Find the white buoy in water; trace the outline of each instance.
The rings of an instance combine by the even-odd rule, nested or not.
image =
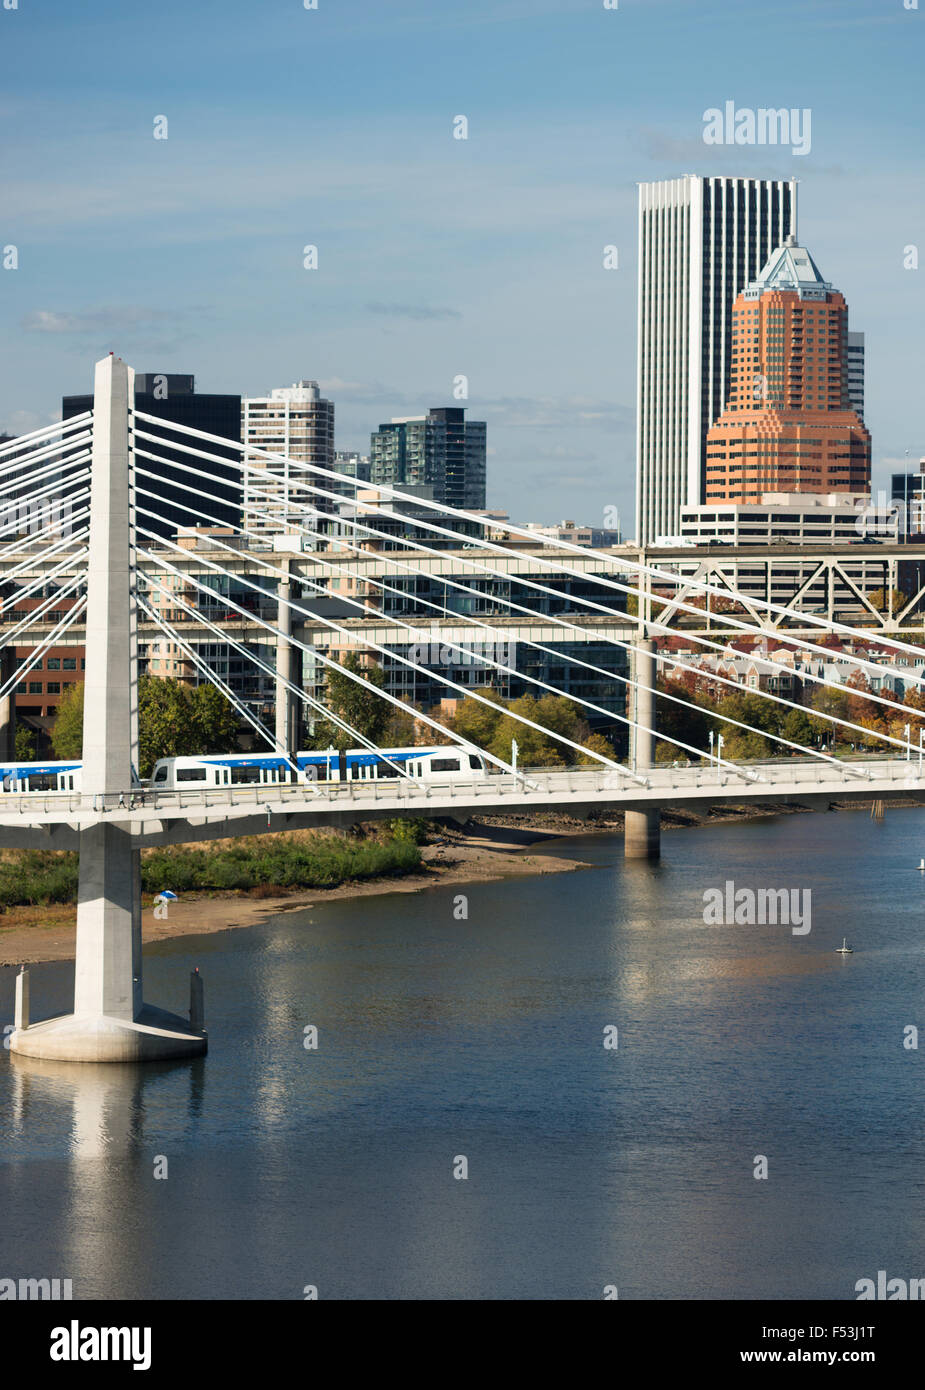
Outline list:
[[[919,867],[918,865],[919,870],[925,872],[925,857],[920,860]]]

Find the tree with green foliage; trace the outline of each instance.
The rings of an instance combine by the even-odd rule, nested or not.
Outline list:
[[[598,753],[613,761],[617,760],[615,750],[611,742],[605,735],[598,733],[592,733],[583,740],[583,746],[594,752]],[[579,766],[602,768],[602,764],[596,759],[589,757],[584,754],[578,754],[576,761]]]
[[[787,713],[782,722],[780,729],[781,736],[793,743],[808,747],[814,746],[816,737],[813,722],[803,709],[792,709]]]
[[[198,751],[206,754],[230,752],[235,748],[241,718],[232,704],[217,687],[210,682],[204,682],[190,689],[190,706],[192,723],[197,737]]]
[[[491,686],[478,689],[479,699],[468,696],[459,702],[450,723],[453,732],[480,748],[487,749],[492,742],[498,724],[504,713],[505,701]]]
[[[82,682],[68,685],[58,704],[56,717],[51,733],[51,743],[58,760],[77,759],[81,757],[82,751],[84,696],[84,686]]]
[[[142,778],[150,777],[155,763],[163,757],[190,756],[206,751],[201,745],[199,732],[193,723],[191,693],[187,686],[172,678],[161,679],[145,675],[139,679],[139,773]]]
[[[380,747],[384,746],[384,736],[393,708],[386,700],[351,677],[348,672],[361,677],[378,691],[384,688],[385,678],[381,666],[374,664],[362,665],[356,653],[350,651],[340,663],[343,670],[327,667],[325,690],[322,699],[326,707],[372,743]],[[356,745],[356,735],[346,731],[330,720],[320,719],[316,721],[312,741],[314,747],[320,749],[331,747],[345,749]]]
[[[708,732],[713,722],[710,717],[710,705],[703,695],[691,690],[686,683],[672,679],[658,685],[658,690],[676,696],[675,700],[656,693],[654,726],[672,747],[674,739],[690,748],[706,750],[708,746]],[[671,758],[691,756],[685,748],[675,748]],[[694,707],[677,703],[678,698],[692,702]]]
[[[191,688],[172,678],[160,678],[144,674],[139,681],[139,776],[148,778],[159,758],[233,751],[237,737],[238,717],[232,705],[222,693],[210,683]],[[51,735],[52,745],[59,759],[79,758],[82,754],[84,684],[71,685],[61,700]]]
[[[488,751],[505,762],[511,762],[513,740],[518,743],[518,766],[565,766],[565,749],[540,731],[522,723],[511,715],[516,714],[548,727],[542,717],[541,706],[546,702],[537,700],[527,694],[510,702],[507,707],[508,711],[497,722]],[[546,717],[550,718],[550,707],[546,706]]]
[[[15,729],[14,742],[15,758],[20,762],[35,761],[37,752],[37,743],[35,731],[23,724],[18,724]]]
[[[767,739],[758,733],[735,729],[727,725],[732,730],[727,734],[723,732],[723,758],[732,761],[744,761],[754,759],[765,759],[771,756],[771,747]]]
[[[818,686],[811,697],[811,710],[831,715],[835,719],[848,719],[848,695],[843,691]],[[828,746],[834,746],[837,739],[850,732],[828,719],[815,718],[811,712],[809,717],[815,733],[821,742]]]
[[[588,757],[552,736],[556,735],[610,758],[615,758],[614,747],[604,735],[591,732],[578,706],[565,696],[545,695],[538,699],[529,694],[506,702],[492,687],[484,687],[478,692],[488,703],[468,697],[460,702],[449,725],[454,733],[506,763],[511,763],[513,741],[518,744],[518,766],[601,766],[597,759]],[[540,727],[534,728],[520,720],[528,719]]]

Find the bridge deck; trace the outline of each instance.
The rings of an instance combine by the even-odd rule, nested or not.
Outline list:
[[[596,809],[644,809],[654,807],[771,801],[819,805],[834,800],[873,800],[925,796],[925,777],[916,763],[901,759],[870,759],[829,765],[798,760],[727,767],[657,767],[642,773],[601,769],[535,770],[516,776],[501,774],[464,781],[413,783],[406,780],[297,785],[263,785],[195,790],[127,792],[102,798],[76,794],[6,795],[0,805],[0,846],[15,847],[78,848],[80,830],[105,819],[130,833],[138,847],[301,828],[350,825],[362,821],[404,816],[445,817],[461,820],[485,814],[525,814],[554,809],[583,818]]]

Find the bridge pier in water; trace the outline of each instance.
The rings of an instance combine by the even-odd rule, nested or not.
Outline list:
[[[140,857],[128,828],[119,824],[118,802],[129,788],[138,760],[136,616],[134,580],[134,537],[128,420],[134,373],[111,356],[96,364],[92,457],[83,750],[83,793],[92,796],[100,818],[80,829],[74,1013],[30,1025],[28,971],[18,988],[18,1023],[10,1038],[10,1052],[62,1061],[140,1061],[196,1055],[206,1051],[205,1031],[180,1017],[144,1004],[142,995],[141,878]],[[194,985],[192,1013],[201,1020],[201,983]]]
[[[640,638],[631,654],[632,692],[633,723],[630,732],[631,765],[634,771],[644,772],[654,764],[653,730],[655,726],[655,697],[656,667],[654,641]],[[660,808],[653,807],[642,811],[625,811],[624,848],[625,858],[654,860],[660,858]]]

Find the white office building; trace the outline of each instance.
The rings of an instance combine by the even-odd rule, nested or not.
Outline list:
[[[244,457],[247,468],[243,492],[244,527],[255,533],[275,534],[300,525],[314,528],[313,513],[317,510],[331,512],[334,502],[319,496],[311,486],[311,474],[289,466],[288,460],[334,469],[334,403],[321,397],[318,382],[304,379],[290,387],[273,389],[267,397],[242,398],[242,441],[246,447]],[[280,463],[260,457],[258,449],[285,455],[288,462]],[[331,491],[331,482],[320,478],[317,485]]]
[[[887,513],[875,533],[872,528],[865,529],[865,520],[871,506],[868,494],[764,493],[760,503],[713,503],[681,507],[680,536],[682,544],[714,545],[718,543],[739,546],[747,544],[804,546],[855,543],[864,540],[898,541],[897,517]]]
[[[637,541],[650,545],[679,533],[680,506],[705,501],[703,489],[707,430],[724,409],[730,379],[731,313],[734,300],[747,283],[755,279],[776,248],[797,231],[797,187],[795,181],[689,176],[678,179],[639,184],[638,220],[637,459]]]

